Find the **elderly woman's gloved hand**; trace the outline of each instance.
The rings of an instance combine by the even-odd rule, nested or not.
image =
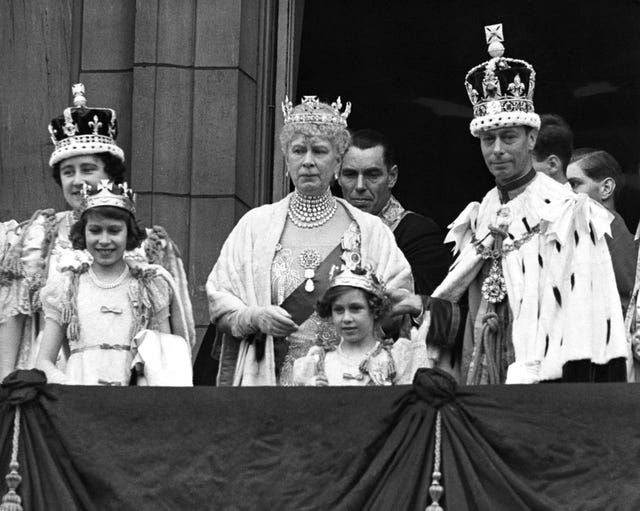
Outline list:
[[[298,330],[298,325],[292,319],[290,314],[284,308],[274,305],[270,305],[263,307],[255,307],[251,315],[251,323],[252,327],[267,335],[271,335],[275,337],[285,337]]]

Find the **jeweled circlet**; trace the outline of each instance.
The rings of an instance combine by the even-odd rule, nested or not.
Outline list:
[[[331,268],[329,275],[330,281],[329,287],[348,286],[359,288],[369,292],[377,296],[382,297],[385,291],[385,285],[383,280],[376,275],[371,265],[361,265],[363,264],[352,265],[345,263],[339,267],[335,265]]]
[[[303,228],[312,228],[321,226],[330,220],[336,211],[337,207],[337,201],[328,189],[323,195],[317,196],[308,196],[295,192],[289,203],[288,212],[288,216],[292,223],[298,227]]]
[[[132,189],[128,187],[126,182],[120,184],[104,179],[100,181],[95,190],[92,186],[85,183],[81,191],[83,202],[82,210],[103,206],[111,206],[126,210],[135,215],[135,195]]]
[[[284,124],[296,123],[307,124],[332,124],[347,128],[347,119],[351,110],[351,103],[347,102],[343,112],[341,99],[339,96],[336,101],[332,103],[330,112],[323,108],[317,96],[304,96],[300,105],[295,107],[287,96],[282,104],[282,109],[284,117]]]

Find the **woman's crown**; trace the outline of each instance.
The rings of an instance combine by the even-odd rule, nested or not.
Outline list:
[[[124,163],[124,151],[116,144],[117,130],[116,112],[109,108],[93,108],[87,107],[84,84],[79,83],[72,86],[73,100],[73,107],[68,107],[63,111],[63,115],[53,118],[48,126],[54,148],[48,164],[52,166],[67,158],[82,155],[108,152]]]
[[[347,102],[343,111],[340,97],[330,105],[320,102],[317,96],[303,96],[301,104],[294,107],[292,103],[287,96],[282,104],[282,109],[284,116],[284,125],[295,123],[304,124],[321,124],[334,125],[345,128],[347,127],[347,119],[351,111],[351,103]]]
[[[118,184],[108,180],[101,180],[95,189],[90,185],[85,183],[81,191],[83,200],[83,211],[100,206],[111,206],[126,210],[135,215],[135,194],[131,188],[129,188],[126,182]]]

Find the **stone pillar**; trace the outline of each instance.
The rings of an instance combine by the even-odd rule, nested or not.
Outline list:
[[[265,149],[255,144],[263,125],[262,114],[266,107],[262,94],[261,58],[264,52],[260,37],[269,31],[271,2],[267,0],[183,0],[179,2],[167,0],[138,0],[136,4],[131,113],[131,162],[132,186],[138,191],[141,214],[147,222],[164,226],[182,250],[190,283],[199,341],[209,320],[205,288],[206,279],[228,234],[242,214],[264,199],[262,168],[256,168],[257,154]]]

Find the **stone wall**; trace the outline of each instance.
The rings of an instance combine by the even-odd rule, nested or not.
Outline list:
[[[0,5],[0,29],[3,51],[0,56],[2,86],[3,99],[0,103],[0,220],[23,219],[40,207],[65,207],[60,191],[51,178],[47,160],[52,150],[47,131],[48,121],[70,104],[70,86],[77,81],[84,82],[89,106],[114,107],[119,119],[119,142],[126,152],[131,184],[139,198],[139,217],[145,225],[163,225],[182,250],[190,283],[199,340],[209,320],[204,283],[226,236],[242,214],[270,197],[272,138],[264,133],[273,124],[272,67],[263,57],[273,51],[274,0],[116,0],[50,0],[46,1],[10,0]]]

